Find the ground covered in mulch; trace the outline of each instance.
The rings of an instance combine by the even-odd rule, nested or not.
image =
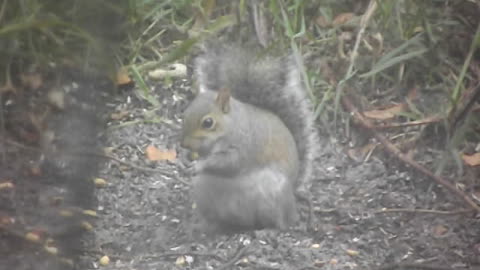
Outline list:
[[[161,103],[156,109],[134,89],[121,89],[112,95],[109,81],[79,75],[73,71],[64,75],[61,80],[46,80],[39,89],[19,88],[17,92],[2,92],[4,126],[0,183],[0,252],[0,269],[150,269],[417,269],[428,266],[438,269],[476,269],[480,267],[480,220],[470,214],[454,213],[466,206],[443,188],[378,150],[364,161],[353,160],[339,139],[335,140],[321,129],[321,152],[315,166],[315,175],[310,189],[313,199],[314,213],[310,229],[307,225],[308,207],[301,203],[302,222],[288,232],[266,231],[228,236],[205,237],[198,230],[190,194],[190,166],[185,153],[178,145],[182,113],[192,97],[190,79],[176,79],[171,84],[152,82],[152,97]],[[166,160],[152,161],[145,153],[152,148],[165,155]],[[426,160],[430,160],[429,151],[419,151]],[[102,178],[105,182],[93,183],[95,178]],[[102,266],[101,257],[110,262]]]
[[[199,232],[191,195],[191,164],[178,144],[183,111],[192,97],[192,79],[175,79],[156,82],[146,80],[152,92],[140,91],[141,86],[114,88],[109,80],[53,64],[45,71],[8,58],[7,84],[0,86],[0,270],[57,270],[86,269],[126,270],[175,269],[480,269],[480,216],[465,211],[466,204],[452,193],[384,151],[382,144],[373,139],[369,130],[359,127],[350,114],[342,112],[341,104],[329,104],[319,115],[318,128],[321,138],[321,147],[310,189],[313,200],[313,216],[308,225],[308,209],[303,200],[299,205],[302,218],[298,225],[287,232],[263,231],[227,236],[208,237]],[[437,2],[430,10],[432,18],[446,19],[411,26],[416,36],[384,29],[381,20],[365,28],[365,45],[354,46],[357,33],[349,24],[342,26],[341,19],[359,17],[353,13],[339,14],[337,25],[324,25],[322,16],[316,17],[316,26],[324,29],[318,33],[312,30],[312,52],[304,52],[309,71],[321,73],[313,87],[318,100],[333,103],[334,98],[327,96],[340,89],[382,125],[388,114],[395,114],[387,120],[421,120],[421,128],[389,129],[379,125],[377,132],[396,139],[404,153],[432,171],[443,166],[441,174],[478,204],[478,168],[463,166],[456,150],[478,152],[478,138],[462,138],[467,148],[444,147],[455,132],[445,130],[445,122],[453,119],[426,117],[445,115],[458,77],[473,39],[473,26],[478,26],[478,9],[474,1],[463,1],[456,5]],[[398,70],[385,70],[372,77],[360,77],[372,67],[363,67],[363,61],[378,69],[387,54],[394,60],[427,49],[425,44],[430,52],[405,67],[402,61],[394,63]],[[478,52],[473,51],[463,95],[455,106],[467,104],[469,93],[478,92]],[[348,63],[362,72],[346,76]],[[151,150],[163,157],[155,162],[146,154]],[[409,118],[406,108],[416,108],[414,117]],[[460,115],[453,120],[460,122],[469,117]],[[359,55],[356,64],[348,55]],[[445,148],[456,154],[445,155]],[[421,32],[428,32],[428,40]],[[356,28],[359,21],[352,20]]]
[[[84,260],[92,260],[90,267],[97,267],[99,256],[106,255],[112,260],[108,266],[99,266],[104,269],[379,269],[416,269],[421,266],[432,266],[436,269],[475,269],[480,267],[480,220],[467,214],[449,214],[442,212],[410,211],[416,209],[461,210],[465,206],[433,182],[390,158],[380,158],[374,155],[364,162],[355,162],[345,154],[345,147],[326,136],[322,136],[322,152],[316,163],[311,191],[314,201],[313,230],[306,230],[307,208],[301,204],[303,220],[297,227],[287,232],[272,231],[208,238],[194,230],[195,220],[190,193],[189,164],[177,143],[181,124],[181,113],[191,98],[190,86],[187,80],[176,80],[171,87],[156,83],[153,94],[161,103],[160,107],[152,112],[150,105],[130,91],[125,91],[112,102],[107,104],[115,114],[124,117],[109,122],[106,145],[110,150],[110,154],[121,160],[144,168],[137,168],[110,159],[98,175],[106,180],[109,185],[97,191],[98,204],[97,211],[99,216],[94,231],[95,235],[94,248],[98,253]],[[150,145],[168,153],[175,149],[179,156],[172,161],[148,161],[145,151]],[[158,170],[153,172],[145,168]]]

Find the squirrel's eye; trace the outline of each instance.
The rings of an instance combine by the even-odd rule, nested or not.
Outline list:
[[[209,117],[208,117],[204,119],[203,120],[201,125],[203,126],[201,127],[205,129],[210,129],[214,126],[214,122],[213,118]]]

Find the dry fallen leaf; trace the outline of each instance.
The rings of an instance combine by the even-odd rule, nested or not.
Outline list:
[[[472,155],[468,155],[464,154],[462,157],[465,163],[470,166],[479,166],[480,164],[480,153],[476,153]]]
[[[327,18],[323,16],[318,16],[315,20],[316,24],[321,27],[324,28],[330,27],[331,25],[331,24]]]
[[[13,225],[15,223],[15,219],[11,217],[7,216],[0,216],[0,226],[6,226]]]
[[[445,235],[448,231],[448,228],[442,225],[437,225],[433,227],[433,233],[436,237],[440,237]]]
[[[151,161],[164,161],[162,160],[174,161],[176,158],[176,152],[174,149],[170,150],[161,150],[152,145],[149,145],[146,149],[146,154],[147,158]]]
[[[27,74],[22,74],[20,75],[20,79],[23,85],[33,90],[36,90],[41,87],[43,83],[43,79],[41,75],[38,73],[31,73]]]
[[[33,176],[40,176],[42,175],[42,171],[40,167],[39,168],[38,164],[33,165],[30,169],[30,174]]]
[[[343,24],[347,23],[356,16],[355,15],[354,13],[342,13],[338,15],[337,15],[333,20],[332,24],[335,26],[343,25]]]
[[[118,70],[116,76],[116,83],[118,86],[123,85],[127,85],[132,83],[132,80],[129,75],[127,69],[123,67]]]
[[[385,120],[394,118],[397,114],[404,111],[405,105],[403,104],[399,104],[383,110],[375,110],[367,111],[363,113],[366,117],[379,120]]]
[[[407,105],[409,104],[405,103],[401,103],[403,104],[392,105],[394,106],[384,109],[380,109],[363,112],[365,116],[373,119],[382,120],[386,120],[394,118],[397,115],[402,112],[406,111]],[[406,98],[411,101],[416,99],[418,95],[418,90],[415,86],[409,90]]]

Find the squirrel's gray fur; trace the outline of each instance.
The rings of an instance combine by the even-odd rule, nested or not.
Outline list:
[[[242,102],[270,111],[281,119],[293,135],[299,155],[300,166],[298,178],[295,182],[295,187],[303,189],[305,184],[308,184],[312,175],[312,167],[313,161],[318,153],[318,134],[314,127],[314,118],[311,103],[301,80],[299,69],[292,57],[285,57],[277,58],[271,57],[257,58],[253,51],[233,45],[214,45],[210,44],[204,44],[203,53],[198,56],[194,64],[194,72],[200,91],[216,91],[224,87],[228,86],[234,98]]]

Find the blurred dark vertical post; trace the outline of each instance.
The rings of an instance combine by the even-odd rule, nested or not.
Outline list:
[[[85,268],[77,263],[83,249],[82,242],[88,242],[93,236],[91,232],[95,220],[87,210],[95,210],[95,196],[92,178],[96,177],[102,160],[97,157],[101,150],[101,140],[99,136],[104,129],[104,116],[107,111],[105,104],[114,86],[110,78],[118,66],[121,45],[126,36],[128,24],[129,1],[103,0],[29,0],[7,1],[0,1],[0,141],[0,150],[4,158],[0,160],[0,265],[5,269],[34,269],[45,270]]]

